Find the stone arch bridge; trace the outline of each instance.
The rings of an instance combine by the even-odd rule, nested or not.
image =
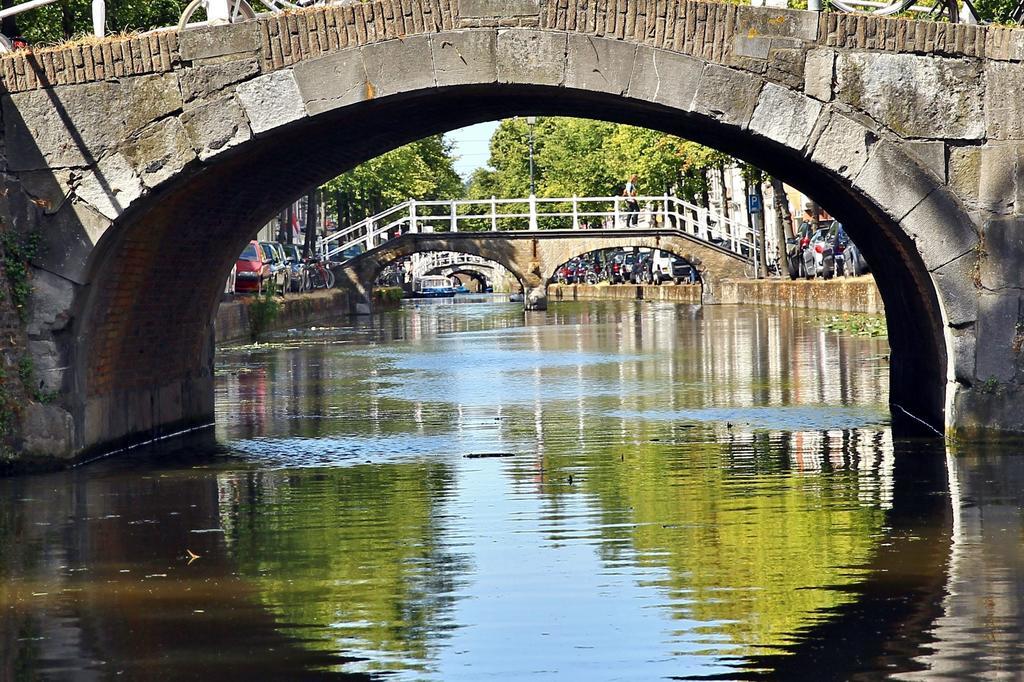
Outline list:
[[[7,361],[23,353],[33,365],[16,425],[3,436],[18,458],[77,459],[212,421],[212,320],[222,281],[243,244],[281,207],[315,185],[380,153],[425,135],[510,115],[579,115],[644,126],[694,139],[751,162],[813,196],[844,222],[871,262],[889,316],[892,418],[938,429],[1024,431],[1022,336],[1024,169],[1024,33],[1008,29],[748,7],[691,0],[375,0],[260,17],[240,24],[147,34],[20,53],[0,58],[3,152],[0,214],[7,241],[43,242],[31,259],[33,292],[17,316],[7,296]]]
[[[479,256],[502,265],[518,279],[524,290],[524,304],[527,310],[543,310],[547,308],[547,284],[559,266],[573,258],[598,250],[628,247],[646,247],[670,252],[698,266],[702,274],[702,302],[713,303],[721,279],[743,277],[747,261],[731,251],[708,243],[680,230],[666,229],[616,229],[583,232],[574,230],[551,230],[524,232],[407,233],[349,261],[337,271],[340,284],[355,293],[355,312],[370,313],[373,283],[387,264],[415,253],[430,251],[450,251]]]

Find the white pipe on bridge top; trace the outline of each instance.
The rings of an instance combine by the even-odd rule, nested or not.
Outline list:
[[[230,0],[206,0],[207,15],[209,24],[225,24],[230,23],[231,17]]]
[[[92,0],[91,11],[93,31],[93,35],[98,38],[104,37],[105,33],[105,9],[106,7],[105,0]]]

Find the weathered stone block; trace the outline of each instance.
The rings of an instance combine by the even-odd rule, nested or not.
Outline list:
[[[35,379],[32,388],[33,392],[38,391],[44,394],[58,394],[64,386],[64,378],[69,369],[66,362],[61,358],[55,342],[29,339],[27,346],[28,352],[32,356],[35,366]]]
[[[633,69],[637,50],[636,46],[626,42],[578,34],[569,34],[568,39],[568,60],[565,85],[570,88],[609,93],[620,95],[625,94],[630,84],[630,75]]]
[[[971,327],[966,329],[953,329],[948,332],[951,343],[950,353],[954,380],[962,384],[969,385],[974,384],[976,373],[976,342],[975,329]]]
[[[181,117],[185,131],[200,159],[204,161],[220,153],[252,138],[252,133],[242,108],[234,96],[230,95],[208,103],[184,113]]]
[[[836,98],[867,113],[877,121],[904,137],[925,138],[978,139],[985,137],[985,122],[981,100],[978,96],[978,83],[982,81],[980,67],[973,61],[877,52],[839,52],[836,59],[835,76]]]
[[[763,89],[749,124],[749,130],[781,144],[791,149],[802,151],[806,146],[823,106],[820,102],[773,83],[766,83]]]
[[[301,94],[301,100],[311,116],[372,98],[373,94],[370,89],[361,53],[358,49],[347,49],[316,59],[301,62],[294,67],[294,79]],[[256,81],[249,81],[245,86]]]
[[[75,439],[74,421],[71,414],[59,405],[30,402],[23,406],[22,417],[22,428],[23,448],[26,453],[35,456],[50,456],[60,460],[66,458],[75,453],[73,448]]]
[[[977,340],[976,375],[978,380],[982,382],[994,380],[1001,382],[1014,378],[1016,356],[1014,345],[1020,319],[1020,293],[1015,291],[998,294],[982,293],[979,300],[979,317],[977,325]]]
[[[497,38],[496,51],[498,82],[558,86],[564,82],[566,68],[567,36],[563,33],[554,33],[532,30],[511,29],[499,31]]]
[[[787,46],[793,41],[773,38],[767,64],[768,68],[766,72],[769,80],[777,84],[800,91],[804,85],[804,68],[805,54],[802,49],[797,49]]]
[[[243,53],[256,52],[259,48],[259,24],[255,22],[245,22],[234,24],[199,27],[185,30],[178,34],[179,53],[184,61],[192,61]]]
[[[122,101],[121,84],[104,82],[24,92],[2,96],[2,115],[8,170],[32,170],[73,166],[86,166],[118,143],[128,133],[123,108],[115,103]]]
[[[759,77],[739,71],[708,63],[703,70],[693,101],[692,110],[697,113],[703,114],[726,124],[745,127],[748,123],[755,107],[763,82]]]
[[[927,269],[933,270],[974,250],[980,241],[976,226],[956,203],[954,195],[943,187],[932,192],[912,209],[900,222],[900,228],[913,239]]]
[[[29,304],[31,313],[25,328],[30,337],[37,337],[64,329],[71,318],[73,299],[78,288],[69,280],[45,270],[34,269]]]
[[[176,73],[163,73],[137,77],[124,80],[121,87],[122,105],[124,109],[125,123],[129,133],[140,130],[152,122],[181,109],[183,104]],[[112,113],[109,102],[105,108],[108,114]]]
[[[942,182],[946,182],[947,175],[946,162],[946,147],[944,141],[909,140],[905,142],[909,152],[923,167],[931,171]]]
[[[435,87],[433,64],[429,59],[430,45],[428,36],[412,36],[399,40],[391,40],[366,46],[362,50],[362,54],[366,76],[366,90],[369,98],[382,97],[402,92]]]
[[[69,169],[56,169],[52,171],[27,171],[18,173],[17,178],[21,185],[21,189],[25,192],[32,203],[46,211],[55,211],[62,204],[72,185],[77,179],[77,171]],[[13,212],[11,206],[2,206],[0,209],[10,216]],[[7,189],[6,198],[11,196],[11,189]]]
[[[768,56],[771,45],[771,38],[755,34],[751,35],[739,31],[733,38],[733,53],[738,56],[755,59],[766,60]]]
[[[1024,218],[1014,217],[988,221],[983,227],[984,241],[984,254],[980,263],[980,272],[982,287],[993,290],[1011,287],[1016,288],[1024,288],[1024,268],[1020,267],[1024,260]]]
[[[224,63],[206,64],[185,69],[181,72],[180,83],[183,99],[187,103],[197,99],[204,99],[230,85],[258,75],[260,70],[258,61],[254,59],[243,59]]]
[[[469,83],[492,83],[497,81],[497,72],[495,50],[497,35],[496,31],[459,31],[430,35],[430,44],[436,84],[440,87]]]
[[[168,117],[146,129],[136,138],[123,147],[122,151],[135,168],[145,186],[151,188],[175,176],[191,161],[197,157],[182,122],[176,117]]]
[[[1020,162],[1024,146],[1016,143],[996,143],[982,146],[957,147],[951,150],[949,158],[949,181],[952,188],[968,203],[988,212],[997,213],[1012,212],[1016,203],[1018,186],[1021,171]]]
[[[87,171],[76,188],[75,193],[77,197],[111,220],[115,219],[127,209],[129,205],[143,194],[144,188],[140,178],[127,158],[121,152],[108,155],[99,161],[94,170]]]
[[[241,84],[236,89],[236,96],[249,121],[253,134],[257,135],[306,117],[306,109],[303,96],[300,92],[293,70],[283,70],[259,77]]]
[[[986,123],[989,140],[1024,140],[1024,97],[1020,97],[1024,89],[1024,67],[1019,63],[987,62],[985,69],[984,119]]]
[[[524,17],[539,16],[540,12],[540,0],[459,0],[459,14],[461,18],[467,19]]]
[[[815,144],[811,159],[815,163],[847,178],[855,177],[863,169],[868,157],[869,150],[878,140],[876,134],[870,129],[846,115],[833,111],[827,124]]]
[[[835,59],[835,50],[818,49],[809,51],[806,56],[804,74],[804,91],[807,95],[824,102],[832,101],[832,93]]]
[[[955,327],[959,327],[973,323],[978,319],[978,289],[975,283],[977,275],[977,253],[970,252],[934,270],[931,274],[948,324]]]
[[[900,221],[917,205],[935,189],[936,181],[909,158],[897,143],[886,140],[880,140],[871,147],[868,160],[853,180],[853,186],[872,200],[894,220]]]
[[[94,246],[110,225],[110,220],[84,204],[69,201],[61,205],[55,214],[39,217],[39,232],[43,238],[40,253],[33,261],[39,268],[60,274],[64,278],[77,284],[87,284],[86,268]]]
[[[637,50],[628,89],[628,96],[633,99],[658,102],[685,111],[692,109],[694,97],[697,91],[704,65],[702,61],[683,55],[641,46]]]
[[[806,41],[816,41],[818,36],[818,13],[781,9],[769,11],[765,9],[742,6],[737,6],[736,17],[737,32],[752,36],[764,36],[790,38]]]

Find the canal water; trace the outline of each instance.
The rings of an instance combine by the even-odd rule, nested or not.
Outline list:
[[[819,314],[753,307],[702,307],[640,302],[561,303],[540,314],[494,299],[414,304],[349,325],[280,333],[261,345],[221,349],[216,375],[217,424],[183,449],[140,450],[61,473],[0,479],[0,680],[206,679],[567,680],[733,679],[1020,679],[1024,550],[1021,514],[1024,467],[1011,449],[948,451],[941,443],[895,438],[888,425],[886,342],[825,330]]]

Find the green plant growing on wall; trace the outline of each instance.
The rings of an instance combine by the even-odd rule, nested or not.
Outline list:
[[[990,377],[978,384],[978,392],[985,394],[996,394],[1000,388],[1000,381],[995,377],[990,375]]]
[[[280,305],[276,298],[275,284],[271,281],[261,295],[257,295],[254,301],[249,304],[248,310],[249,316],[250,336],[254,340],[269,328],[280,312]]]
[[[21,321],[26,322],[28,314],[27,303],[32,290],[30,267],[29,262],[39,254],[41,238],[37,232],[23,235],[8,231],[0,234],[0,258],[9,286],[11,301]]]
[[[53,402],[58,395],[56,391],[46,391],[42,389],[42,384],[38,379],[34,362],[29,354],[21,357],[18,364],[18,375],[26,394],[36,401],[44,404]]]

